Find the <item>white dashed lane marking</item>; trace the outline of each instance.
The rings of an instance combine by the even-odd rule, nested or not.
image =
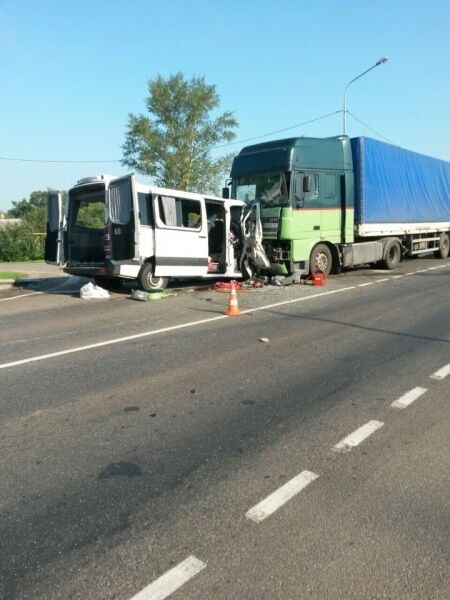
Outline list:
[[[446,376],[450,374],[450,364],[448,364],[443,367],[431,375],[430,377],[437,380],[441,380],[445,378]]]
[[[385,423],[375,420],[370,421],[353,432],[340,441],[339,443],[335,445],[333,449],[338,452],[347,452],[358,445],[378,429],[382,427]]]
[[[409,391],[399,398],[390,404],[392,407],[402,409],[406,408],[408,406],[418,398],[427,392],[427,388],[417,387]]]
[[[140,591],[130,600],[164,600],[197,574],[206,567],[206,564],[194,556],[190,556],[185,560]]]
[[[246,517],[251,520],[258,523],[262,521],[272,514],[296,495],[319,476],[313,472],[305,470],[278,489],[252,508],[246,513]]]

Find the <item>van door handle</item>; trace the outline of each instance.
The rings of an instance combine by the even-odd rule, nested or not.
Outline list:
[[[315,227],[314,225],[313,230],[320,230],[320,226],[318,225],[316,226]]]
[[[205,235],[199,235],[199,238],[204,239],[206,239],[207,236]]]

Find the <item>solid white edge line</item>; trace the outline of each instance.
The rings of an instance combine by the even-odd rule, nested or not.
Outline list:
[[[0,299],[0,302],[9,301],[10,301],[22,298],[39,294],[43,294],[45,292],[39,291],[38,292],[34,292],[26,294],[23,294],[16,296],[8,298]]]
[[[430,378],[438,380],[442,380],[450,374],[450,364],[447,364],[435,372],[430,376]]]
[[[417,387],[409,391],[393,402],[391,404],[392,407],[402,409],[406,408],[408,406],[421,396],[427,392],[427,388]]]
[[[376,420],[372,420],[360,427],[350,434],[344,438],[337,444],[334,446],[333,450],[340,452],[347,452],[358,445],[377,430],[382,427],[384,423]]]
[[[248,511],[245,516],[249,519],[257,523],[262,521],[272,514],[282,506],[289,501],[308,485],[320,476],[308,470],[304,470],[298,475],[279,488]]]
[[[163,600],[169,596],[206,567],[205,563],[191,555],[186,559],[175,567],[168,571],[152,583],[147,586],[130,599],[132,600]]]
[[[217,316],[159,329],[108,340],[87,345],[64,350],[10,362],[8,363],[0,364],[0,369],[8,368],[39,361],[106,346],[134,340],[159,334],[178,330],[229,318],[228,315],[219,315]],[[355,288],[355,286],[348,287],[294,299],[271,304],[249,309],[242,310],[240,314],[252,314],[259,311],[309,300],[323,296],[327,296],[344,292]]]
[[[230,318],[226,315],[219,316],[192,322],[151,331],[106,341],[69,349],[62,351],[41,355],[7,363],[0,364],[0,369],[8,368],[65,355],[82,351],[119,343],[180,329],[210,322],[226,318]],[[341,293],[349,290],[374,284],[376,282],[370,282],[358,285],[320,293],[305,297],[271,304],[251,309],[242,310],[240,314],[248,314],[276,307],[305,301],[322,296],[327,296],[333,294]],[[414,275],[416,272],[409,272],[402,276]],[[449,263],[434,268],[441,268],[449,266]],[[27,295],[41,294],[44,292],[35,292]],[[16,298],[2,299],[4,300],[11,300]]]

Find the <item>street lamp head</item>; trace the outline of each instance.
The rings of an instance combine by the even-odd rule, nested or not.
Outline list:
[[[342,112],[343,114],[343,133],[345,136],[346,130],[346,115],[347,111],[346,102],[346,93],[349,86],[357,80],[378,66],[387,62],[389,57],[385,56],[380,58],[376,63],[356,77],[349,82],[344,89],[343,108]]]

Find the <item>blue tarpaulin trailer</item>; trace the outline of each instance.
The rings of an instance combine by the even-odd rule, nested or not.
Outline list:
[[[435,224],[450,222],[450,163],[365,137],[351,138],[355,189],[355,225],[362,226],[373,224],[401,224],[411,226],[428,226]]]

